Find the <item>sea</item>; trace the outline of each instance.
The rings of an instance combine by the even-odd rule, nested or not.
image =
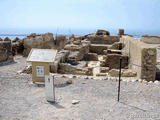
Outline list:
[[[32,33],[42,34],[45,33],[49,32],[54,34],[54,37],[58,35],[62,35],[62,34],[67,36],[68,37],[72,35],[73,34],[79,36],[88,34],[93,33],[94,33],[98,30],[96,29],[63,29],[58,28],[54,29],[0,29],[0,36],[3,40],[5,37],[9,37],[12,41],[13,40],[17,37],[21,39],[25,38],[28,35]],[[147,35],[160,36],[160,30],[125,30],[125,34],[129,34],[134,36],[134,38],[139,39],[140,39],[142,35]],[[117,35],[118,33],[118,29],[104,29],[110,31],[110,34],[113,35]]]

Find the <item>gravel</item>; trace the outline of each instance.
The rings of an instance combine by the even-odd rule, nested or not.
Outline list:
[[[154,84],[145,84],[142,82],[129,82],[121,81],[121,87],[120,102],[117,102],[117,89],[118,81],[109,79],[104,80],[94,79],[90,79],[88,76],[88,79],[78,77],[74,78],[61,77],[60,75],[55,76],[55,83],[56,103],[52,104],[47,102],[45,96],[44,88],[44,84],[37,85],[32,83],[31,75],[16,73],[23,69],[26,65],[25,58],[16,55],[15,59],[15,63],[7,65],[0,66],[0,120],[156,120],[160,119],[160,85]],[[79,104],[73,105],[72,102],[74,100],[80,100]],[[73,84],[66,84],[67,80],[72,80]]]

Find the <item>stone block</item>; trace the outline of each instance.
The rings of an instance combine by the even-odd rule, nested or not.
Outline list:
[[[128,65],[128,56],[126,56],[118,54],[108,54],[107,57],[106,63],[109,68],[112,69],[119,69],[120,65],[120,58],[122,58],[122,63],[121,67],[124,68],[126,68]]]
[[[60,63],[59,66],[58,72],[64,74],[70,74],[83,75],[89,75],[90,73],[89,74],[89,70],[90,69],[81,67],[70,65],[72,64],[64,63]]]
[[[137,75],[137,73],[129,69],[122,69],[121,72],[121,77],[136,77]],[[114,69],[110,70],[108,74],[113,77],[119,77],[119,69]]]
[[[89,53],[84,55],[84,60],[87,61],[98,61],[98,55],[95,53]]]
[[[118,36],[106,36],[108,35],[104,36],[91,35],[87,37],[89,38],[88,39],[91,43],[92,44],[110,44],[110,45],[116,42],[119,42],[120,41],[120,37]]]
[[[96,35],[110,35],[110,32],[105,30],[97,30]]]
[[[91,44],[89,47],[89,51],[93,53],[98,53],[96,54],[103,55],[104,54],[103,50],[107,50],[110,45],[100,44]]]

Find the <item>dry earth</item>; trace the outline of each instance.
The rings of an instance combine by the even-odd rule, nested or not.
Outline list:
[[[45,98],[44,85],[38,85],[32,84],[31,79],[31,75],[21,74],[17,74],[17,71],[22,70],[26,64],[24,58],[20,56],[15,56],[15,63],[7,65],[0,66],[0,120],[160,120],[160,85],[152,83],[149,84],[137,82],[121,82],[121,94],[119,104],[117,101],[117,88],[118,82],[115,80],[89,79],[79,78],[65,78],[57,75],[55,78],[56,88],[56,103],[52,104],[48,103]],[[74,105],[72,104],[72,100],[79,100],[81,103]],[[68,85],[64,83],[68,80],[73,80],[73,84]]]

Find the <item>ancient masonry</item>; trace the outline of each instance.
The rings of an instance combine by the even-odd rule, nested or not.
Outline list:
[[[13,61],[12,49],[11,40],[8,38],[7,38],[3,40],[0,38],[0,64],[7,62],[9,62]]]
[[[120,60],[122,58],[122,77],[137,77],[137,79],[144,79],[148,81],[154,81],[156,76],[157,60],[157,48],[149,43],[151,43],[154,37],[153,41],[157,43],[160,39],[159,37],[150,36],[142,36],[141,40],[136,40],[130,35],[124,34],[124,29],[119,29],[119,32],[117,36],[112,36],[109,31],[103,30],[99,30],[95,33],[82,36],[76,36],[72,35],[68,38],[64,35],[59,35],[54,38],[52,33],[40,34],[32,34],[23,39],[17,38],[11,42],[8,37],[4,40],[0,39],[0,57],[1,55],[0,62],[3,62],[9,60],[13,60],[13,55],[20,54],[27,57],[29,53],[32,48],[51,49],[57,49],[58,51],[55,62],[50,66],[50,72],[54,73],[67,74],[83,75],[94,76],[105,76],[103,77],[112,76],[117,77],[119,72]],[[26,67],[27,69],[31,69],[31,67]]]

